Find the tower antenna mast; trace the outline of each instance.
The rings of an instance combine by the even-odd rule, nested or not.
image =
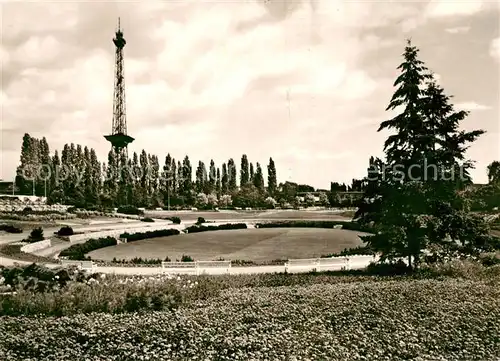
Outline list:
[[[134,138],[130,137],[127,133],[126,111],[125,94],[124,67],[124,60],[123,49],[126,44],[120,24],[120,18],[118,18],[118,27],[113,40],[115,47],[115,66],[114,89],[113,108],[112,131],[110,135],[104,136],[111,144],[116,153],[128,157],[127,148],[128,144],[134,141]]]

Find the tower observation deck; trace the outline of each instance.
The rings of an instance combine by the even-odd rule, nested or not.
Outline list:
[[[115,47],[115,68],[114,91],[113,108],[112,131],[110,135],[104,135],[105,139],[111,143],[113,149],[118,153],[122,153],[127,154],[127,145],[135,140],[131,136],[127,135],[126,108],[125,95],[124,66],[124,62],[123,49],[126,44],[120,25],[120,19],[118,19],[118,27],[113,40]]]

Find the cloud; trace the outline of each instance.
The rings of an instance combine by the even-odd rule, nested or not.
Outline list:
[[[46,136],[52,149],[61,149],[65,143],[80,143],[94,148],[104,161],[110,146],[102,136],[110,132],[112,117],[114,73],[114,49],[112,40],[119,15],[127,43],[125,50],[125,75],[128,131],[136,139],[130,146],[129,153],[145,149],[163,159],[168,152],[178,160],[188,154],[193,163],[214,159],[218,165],[232,156],[238,164],[242,153],[246,153],[251,161],[265,165],[272,156],[277,162],[279,181],[292,174],[295,181],[326,188],[331,180],[347,181],[365,175],[367,158],[381,152],[385,134],[375,132],[379,123],[387,118],[385,108],[391,96],[404,42],[400,30],[423,32],[416,44],[432,55],[446,51],[441,42],[437,46],[431,41],[437,33],[444,33],[443,25],[438,32],[429,28],[427,18],[418,14],[426,4],[405,2],[349,2],[338,0],[266,0],[237,2],[187,1],[180,2],[96,2],[44,3],[20,2],[3,4],[3,37],[0,52],[3,61],[1,98],[2,104],[2,147],[1,177],[10,178],[18,162],[21,138],[25,131],[36,137]],[[452,85],[457,78],[461,84],[469,79],[461,67],[456,73],[449,70],[449,57],[433,58],[433,67]],[[497,106],[481,97],[482,87],[453,89],[454,94]],[[484,54],[470,54],[463,45],[464,67],[473,68]],[[485,117],[485,128],[495,120]],[[484,83],[490,84],[494,80],[489,76]],[[463,37],[451,37],[459,42]]]
[[[500,36],[499,38],[493,39],[491,42],[489,51],[491,56],[498,61],[500,61]]]
[[[445,29],[446,32],[452,34],[461,34],[469,32],[470,28],[470,26],[460,26],[458,27],[454,27]]]
[[[455,107],[458,109],[470,111],[475,111],[488,110],[492,108],[490,107],[485,105],[479,104],[475,102],[464,102],[456,104],[455,103]]]
[[[465,16],[472,15],[481,11],[484,5],[482,0],[475,0],[471,1],[465,0],[460,1],[456,0],[432,0],[428,5],[426,11],[426,15],[430,17],[440,17],[461,16]]]

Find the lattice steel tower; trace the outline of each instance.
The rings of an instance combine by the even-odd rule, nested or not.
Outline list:
[[[127,41],[123,38],[123,33],[120,27],[120,19],[118,19],[118,27],[113,40],[116,48],[115,53],[115,69],[114,92],[113,111],[112,130],[112,134],[104,136],[111,144],[113,149],[118,153],[125,154],[127,157],[127,146],[135,139],[127,135],[126,113],[125,94],[124,67],[123,49]]]

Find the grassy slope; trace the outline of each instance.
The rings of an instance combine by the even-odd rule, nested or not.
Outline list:
[[[279,259],[318,257],[325,254],[338,252],[346,248],[359,246],[362,242],[357,232],[333,229],[295,228],[273,228],[271,229],[255,229],[220,231],[212,231],[149,239],[96,250],[89,254],[93,259],[112,260],[114,256],[118,259],[130,259],[135,257],[148,258],[162,258],[180,259],[185,254],[200,260],[212,260],[221,257],[225,259],[240,260],[267,261]]]
[[[175,312],[155,312],[115,315],[96,314],[57,318],[4,317],[0,319],[0,360],[56,360],[60,361],[81,359],[104,360],[187,360],[201,359],[212,360],[304,360],[308,358],[316,360],[353,360],[494,359],[500,355],[500,287],[479,281],[448,279],[444,281],[432,280],[411,280],[326,284],[284,287],[262,287],[225,290],[217,297],[184,307]]]

